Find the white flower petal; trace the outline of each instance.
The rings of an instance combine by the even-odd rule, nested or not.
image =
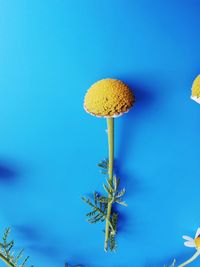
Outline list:
[[[191,95],[191,99],[198,103],[199,105],[200,103],[200,97],[192,96]]]
[[[182,238],[188,241],[194,241],[192,240],[194,239],[189,236],[185,235],[181,237],[184,237]]]
[[[200,234],[200,228],[198,228],[196,232],[195,238],[199,236]]]
[[[187,247],[195,247],[195,244],[193,239],[192,241],[188,241],[184,242],[184,245]]]

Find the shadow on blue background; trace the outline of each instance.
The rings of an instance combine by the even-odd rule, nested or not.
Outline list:
[[[125,161],[127,156],[129,153],[129,149],[130,143],[134,143],[134,131],[137,126],[137,121],[142,118],[142,119],[147,120],[148,118],[148,114],[151,113],[152,106],[154,107],[158,104],[160,100],[158,96],[157,90],[162,90],[161,84],[156,81],[155,78],[153,80],[144,74],[140,80],[136,77],[120,77],[126,84],[130,86],[130,87],[134,93],[135,97],[135,103],[132,109],[123,117],[123,121],[121,127],[118,153],[120,162],[123,166],[122,160]]]
[[[0,182],[1,182],[10,186],[11,186],[17,182],[19,177],[19,171],[16,167],[16,166],[13,165],[6,162],[2,162],[1,160],[0,165]]]
[[[129,154],[129,150],[130,144],[134,144],[134,133],[137,126],[137,122],[138,118],[143,118],[147,117],[149,112],[151,112],[151,107],[155,106],[157,98],[156,92],[155,92],[159,85],[156,84],[155,80],[149,79],[143,75],[143,79],[137,81],[134,77],[120,77],[130,88],[133,92],[135,96],[135,102],[133,107],[123,118],[122,122],[120,126],[121,127],[119,137],[118,143],[117,158],[115,158],[115,172],[117,176],[122,178],[120,184],[122,188],[126,188],[126,198],[133,196],[143,190],[141,184],[142,182],[133,172],[129,173],[123,168]],[[116,205],[115,209],[119,212],[120,216],[119,225],[119,232],[128,232],[128,228],[126,226],[129,220],[128,213],[123,212],[123,209],[117,207]],[[143,80],[147,80],[145,84]],[[134,228],[134,225],[131,226]]]
[[[56,241],[53,240],[52,237],[51,233],[46,232],[45,230],[40,227],[36,225],[32,225],[28,224],[29,225],[14,225],[13,228],[16,234],[16,236],[20,237],[26,245],[26,249],[33,251],[40,257],[44,257],[52,261],[53,261],[55,265],[60,259],[60,254]]]

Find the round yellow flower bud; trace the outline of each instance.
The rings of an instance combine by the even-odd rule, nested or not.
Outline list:
[[[126,84],[119,80],[115,79],[107,78],[108,79],[103,79],[95,83],[90,87],[85,96],[84,103],[84,107],[87,112],[95,116],[100,117],[104,117],[108,118],[113,117],[117,117],[121,115],[126,112],[128,112],[133,105],[135,98],[132,92]]]
[[[192,92],[191,99],[192,99],[198,103],[200,104],[200,75],[198,75],[195,79],[192,86]]]

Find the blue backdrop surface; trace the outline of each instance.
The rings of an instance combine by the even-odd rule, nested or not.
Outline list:
[[[200,147],[200,106],[189,99],[192,80],[200,72],[200,1],[118,0],[33,0],[0,0],[0,139],[0,194],[1,198],[0,221],[0,232],[10,225],[18,248],[24,247],[35,267],[62,267],[65,260],[72,264],[81,263],[86,267],[160,267],[176,258],[180,263],[194,253],[194,249],[183,247],[182,234],[193,235],[200,224],[199,201],[200,173],[199,163]],[[118,78],[129,84],[136,96],[137,100],[133,109],[127,114],[116,120],[115,135],[115,154],[117,170],[127,191],[125,199],[128,204],[128,208],[120,208],[121,215],[118,239],[118,251],[113,254],[103,252],[104,225],[90,225],[84,220],[88,207],[81,201],[81,197],[101,188],[103,180],[96,165],[99,161],[107,156],[106,120],[91,117],[83,111],[83,98],[89,86],[96,81],[107,77]],[[190,266],[199,266],[200,259]]]

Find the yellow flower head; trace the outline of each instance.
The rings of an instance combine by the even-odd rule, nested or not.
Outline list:
[[[107,78],[108,79],[103,79],[95,83],[90,87],[85,96],[84,103],[84,107],[87,112],[95,116],[108,118],[111,117],[117,117],[128,111],[133,105],[135,98],[132,92],[126,84],[119,80],[115,79]]]
[[[200,248],[200,237],[199,236],[194,239],[194,240],[196,247],[196,248]]]
[[[192,86],[192,94],[191,99],[192,99],[198,103],[200,103],[200,75],[198,75],[195,79]]]

